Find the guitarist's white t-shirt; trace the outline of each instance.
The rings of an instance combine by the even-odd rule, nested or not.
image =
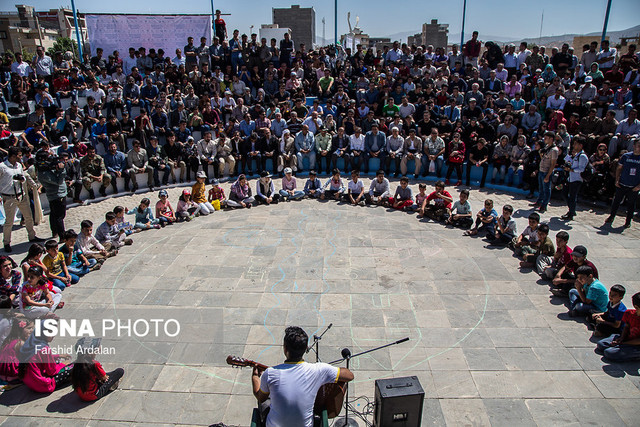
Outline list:
[[[260,388],[264,393],[268,393],[271,400],[270,409],[266,422],[266,427],[313,427],[313,408],[318,391],[324,384],[336,382],[339,376],[339,368],[323,363],[313,363],[299,362],[297,363],[286,363],[269,368],[262,374]]]

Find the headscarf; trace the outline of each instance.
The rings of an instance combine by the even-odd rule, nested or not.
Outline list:
[[[546,82],[551,82],[557,75],[554,70],[552,64],[547,64],[544,71],[542,72],[541,76],[545,81]]]
[[[592,80],[600,79],[604,79],[603,73],[601,72],[599,68],[599,64],[597,62],[593,62],[590,67],[590,69],[589,73],[587,73],[587,75],[592,77],[594,79]],[[591,69],[594,66],[592,65],[596,65],[596,69],[597,70],[593,71]]]
[[[284,129],[282,133],[280,144],[280,151],[281,153],[284,152],[286,144],[286,141],[287,135],[290,135],[290,130],[288,129]]]

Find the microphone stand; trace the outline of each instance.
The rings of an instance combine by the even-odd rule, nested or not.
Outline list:
[[[312,345],[308,347],[307,352],[307,353],[311,350],[315,351],[316,359],[316,363],[320,362],[319,353],[319,342],[327,331],[333,326],[331,322],[324,331],[318,336],[319,335],[314,335],[313,338],[314,341]]]
[[[409,336],[397,341],[374,348],[352,355],[351,354],[348,348],[342,349],[342,358],[328,363],[332,365],[346,360],[346,369],[349,369],[351,358],[356,357],[382,349],[394,345],[400,344],[409,340]],[[358,425],[356,420],[348,417],[349,405],[349,395],[348,382],[345,385],[345,417],[339,420],[334,423],[334,427],[357,427]]]

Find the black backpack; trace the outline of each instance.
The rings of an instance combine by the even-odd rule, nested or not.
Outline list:
[[[595,173],[594,169],[590,162],[588,162],[584,170],[580,175],[582,179],[584,182],[588,182],[594,177]]]

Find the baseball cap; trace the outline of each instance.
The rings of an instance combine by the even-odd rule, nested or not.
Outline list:
[[[187,141],[192,141],[195,139],[191,136],[188,136],[187,139]]]
[[[165,196],[168,197],[168,193],[167,191],[163,189],[164,190],[160,190],[158,194],[158,198],[159,197]]]
[[[587,248],[581,245],[577,245],[573,250],[572,255],[574,255],[582,257],[586,257],[587,255]]]
[[[260,177],[263,178],[271,177],[271,174],[267,171],[263,171],[260,173]]]
[[[186,189],[184,189],[182,193],[184,195],[189,195],[190,197],[191,193],[190,190]]]
[[[292,173],[292,169],[288,167],[284,169],[284,173],[287,174],[288,174]]]
[[[213,185],[219,185],[220,183],[219,179],[215,178],[214,178],[211,183]]]
[[[540,78],[537,80],[537,83],[544,83],[544,79]]]
[[[64,142],[68,142],[68,138],[66,136],[62,136],[59,138],[59,142],[61,143]]]
[[[586,76],[584,81],[586,82],[584,83],[588,82],[592,82],[593,80],[594,79],[590,76]]]

